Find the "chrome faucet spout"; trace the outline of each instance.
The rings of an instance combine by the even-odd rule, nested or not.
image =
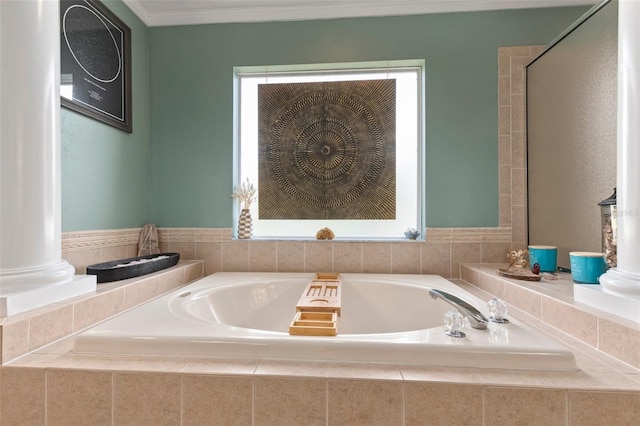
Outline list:
[[[486,329],[487,327],[488,319],[477,309],[463,300],[449,293],[436,289],[430,289],[429,292],[430,296],[434,299],[440,299],[448,303],[454,307],[469,320],[471,327],[477,329]]]

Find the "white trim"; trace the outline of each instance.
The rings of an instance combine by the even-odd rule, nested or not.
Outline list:
[[[424,218],[422,211],[424,192],[419,180],[424,166],[424,115],[419,113],[424,103],[424,60],[385,61],[360,63],[320,64],[316,69],[305,66],[299,71],[295,66],[275,67],[258,66],[234,68],[236,92],[234,111],[234,121],[236,128],[234,139],[234,185],[247,179],[257,183],[259,174],[258,157],[258,86],[267,80],[271,83],[322,81],[355,80],[395,79],[397,83],[396,120],[395,146],[396,172],[396,216],[389,220],[374,219],[261,219],[257,213],[260,198],[252,205],[253,225],[253,236],[257,238],[297,238],[314,235],[320,229],[328,225],[339,238],[354,239],[401,238],[408,225],[422,230]],[[236,203],[234,213],[236,219],[239,214]],[[411,130],[415,130],[416,134],[411,136]],[[241,137],[246,131],[247,137]]]
[[[147,26],[191,25],[215,23],[279,21],[321,19],[330,19],[354,17],[388,16],[477,11],[533,8],[593,5],[598,2],[592,0],[394,0],[352,0],[348,1],[338,0],[257,0],[245,2],[233,2],[221,0],[215,0],[207,2],[188,2],[194,6],[189,7],[180,1],[122,0]]]

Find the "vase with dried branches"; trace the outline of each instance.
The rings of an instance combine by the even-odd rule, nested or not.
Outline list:
[[[231,197],[240,201],[241,213],[238,222],[238,239],[250,239],[252,235],[252,220],[250,212],[251,203],[256,199],[257,189],[248,179],[236,187]]]

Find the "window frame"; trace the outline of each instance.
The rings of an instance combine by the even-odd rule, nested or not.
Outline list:
[[[411,215],[413,220],[408,220],[401,231],[411,227],[418,229],[421,235],[419,239],[424,239],[425,209],[425,149],[426,145],[425,130],[425,101],[426,97],[424,60],[398,60],[400,61],[338,63],[268,66],[240,66],[233,69],[233,178],[234,187],[246,180],[248,173],[243,169],[242,142],[243,133],[241,128],[242,122],[242,79],[246,77],[255,78],[263,78],[268,82],[284,76],[318,75],[334,77],[366,73],[384,73],[388,76],[394,73],[411,71],[416,73],[417,86],[415,127],[416,153],[415,176],[417,180],[415,188],[415,210]],[[366,226],[373,222],[383,226],[380,221],[358,220],[317,220],[301,219],[310,226],[305,232],[292,234],[270,234],[259,232],[253,237],[261,239],[305,239],[314,238],[317,230],[326,226],[330,227],[338,222],[342,225],[347,222],[355,221]],[[347,235],[343,232],[336,232],[336,240],[391,240],[404,238],[395,221],[395,231],[382,236],[375,236],[363,234]],[[234,201],[233,210],[234,239],[236,235],[240,207]],[[260,199],[251,208],[254,224],[259,223],[257,207]],[[400,162],[396,162],[396,170],[399,169]],[[258,184],[256,177],[252,183]],[[396,187],[396,197],[400,189]]]

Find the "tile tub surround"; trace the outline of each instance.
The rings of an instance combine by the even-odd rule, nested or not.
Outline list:
[[[158,230],[161,251],[181,252],[181,260],[204,260],[204,275],[224,271],[305,272],[320,268],[335,271],[369,273],[432,273],[448,278],[460,278],[460,264],[503,262],[507,250],[526,248],[526,113],[525,66],[544,50],[544,46],[511,46],[498,48],[498,106],[498,159],[499,226],[495,228],[430,228],[426,230],[427,242],[391,241],[345,241],[319,242],[311,240],[263,240],[233,241],[231,228],[162,228]],[[84,273],[86,266],[111,260],[136,256],[140,229],[65,232],[62,236],[62,257],[76,268],[77,273]]]
[[[201,261],[181,261],[176,266],[137,278],[100,284],[95,292],[8,317],[0,318],[0,340],[2,349],[0,362],[4,363],[35,350],[78,331],[94,325],[103,320],[202,277],[203,266]]]
[[[362,364],[358,363],[277,361],[265,359],[218,359],[169,357],[84,355],[71,353],[74,335],[34,351],[3,366],[0,370],[0,401],[2,408],[0,424],[19,424],[26,422],[37,425],[78,424],[107,425],[116,424],[198,425],[210,422],[224,424],[348,424],[352,425],[371,424],[399,425],[451,423],[469,425],[515,424],[606,425],[633,424],[640,409],[640,370],[621,362],[513,307],[509,316],[517,317],[562,342],[575,352],[580,372],[540,372],[492,369],[450,368],[395,364]],[[457,284],[486,300],[493,296],[464,281],[456,280]]]
[[[0,368],[0,424],[87,424],[117,424],[127,418],[131,424],[201,424],[217,419],[222,424],[282,424],[289,410],[296,415],[296,424],[373,424],[381,418],[388,424],[436,424],[455,419],[460,424],[497,425],[508,419],[510,424],[633,425],[640,410],[640,371],[542,321],[543,304],[526,296],[523,303],[515,301],[509,311],[574,349],[581,372],[557,375],[503,370],[446,369],[420,366],[290,363],[268,361],[180,359],[173,358],[76,356],[70,353],[73,336],[30,353]],[[203,261],[205,274],[221,271],[304,271],[308,268],[331,266],[335,271],[356,272],[382,271],[433,273],[449,278],[460,278],[462,263],[502,263],[508,249],[526,248],[526,195],[524,66],[543,48],[536,45],[499,48],[498,57],[499,228],[484,228],[501,235],[476,233],[474,229],[426,230],[428,242],[290,241],[264,240],[232,241],[232,229],[159,229],[162,251],[180,251],[182,259]],[[136,255],[139,229],[106,231],[63,233],[63,257],[80,271],[88,265]],[[481,288],[503,297],[506,284],[485,279],[478,287],[459,281],[468,290],[490,298]],[[569,314],[560,322],[588,341],[593,323],[581,323]],[[550,303],[543,307],[549,313],[566,301],[549,294]],[[318,398],[310,404],[297,398],[304,391]],[[290,400],[271,398],[281,390],[289,390]],[[147,389],[153,389],[153,397],[141,401]],[[30,332],[24,328],[13,332],[18,336]],[[162,413],[163,419],[156,422],[155,414]],[[529,315],[514,306],[522,306]],[[515,286],[508,291],[518,294]]]
[[[158,230],[160,250],[164,252],[179,252],[182,260],[200,260],[204,262],[204,276],[217,272],[316,272],[320,270],[331,272],[374,273],[411,273],[436,274],[448,278],[459,278],[461,263],[500,262],[506,258],[507,251],[513,248],[511,242],[511,228],[426,228],[426,240],[412,241],[406,239],[369,241],[347,240],[320,241],[313,239],[282,240],[274,239],[233,240],[231,228],[162,228]],[[121,230],[67,232],[62,235],[62,257],[76,268],[76,273],[84,273],[88,265],[137,256],[137,245],[140,229],[123,229]]]
[[[505,267],[505,264],[468,264],[461,267],[462,279],[487,292],[503,299],[511,306],[518,308],[537,319],[591,346],[636,368],[640,368],[640,323],[635,322],[575,301],[574,296],[574,284],[569,273],[559,273],[560,280],[543,280],[536,282],[509,279],[497,275],[496,270]]]

